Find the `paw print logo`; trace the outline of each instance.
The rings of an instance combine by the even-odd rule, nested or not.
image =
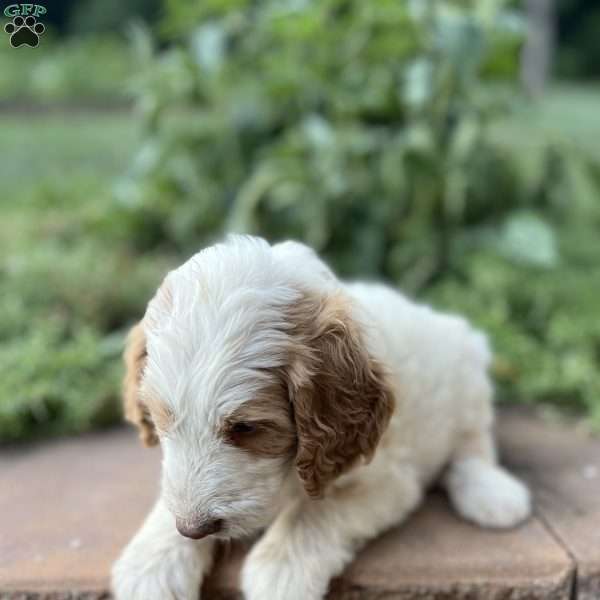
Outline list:
[[[10,43],[15,48],[25,45],[32,47],[37,47],[39,43],[39,37],[45,32],[45,26],[41,23],[37,21],[36,17],[30,15],[25,18],[21,16],[15,16],[12,21],[6,24],[4,29],[10,36]]]

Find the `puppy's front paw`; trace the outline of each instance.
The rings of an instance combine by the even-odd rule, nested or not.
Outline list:
[[[163,554],[153,553],[136,546],[127,548],[120,559],[115,564],[112,571],[112,589],[115,600],[198,600],[201,580],[201,570],[197,568],[184,557],[178,557],[179,553]]]
[[[242,571],[242,588],[245,600],[323,600],[330,582],[320,574],[313,572],[300,556],[293,557],[283,542],[278,548],[263,541],[257,543],[247,558]]]
[[[450,495],[457,510],[463,517],[484,527],[499,528],[509,528],[517,525],[526,519],[531,513],[531,501],[529,492],[526,486],[503,469],[495,465],[491,465],[475,459],[471,459],[452,467],[448,479]]]

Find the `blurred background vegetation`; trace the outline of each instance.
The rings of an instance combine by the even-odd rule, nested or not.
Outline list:
[[[501,400],[558,407],[581,416],[600,428],[600,84],[600,8],[595,1],[405,0],[237,0],[69,1],[47,3],[46,30],[38,48],[10,48],[7,37],[0,45],[0,370],[0,441],[75,432],[112,423],[119,418],[120,355],[125,331],[138,318],[165,271],[229,230],[257,233],[274,241],[289,237],[305,240],[329,260],[343,277],[380,277],[439,307],[462,312],[490,333],[496,352],[494,371]]]

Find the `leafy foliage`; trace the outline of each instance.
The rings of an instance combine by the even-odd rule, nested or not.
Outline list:
[[[186,254],[227,229],[261,234],[273,240],[289,237],[303,239],[324,255],[342,275],[380,275],[442,306],[467,313],[491,333],[498,352],[497,376],[503,396],[522,401],[545,401],[588,411],[600,422],[597,367],[599,341],[592,300],[600,291],[594,265],[597,255],[599,168],[596,154],[551,130],[517,99],[515,84],[522,27],[519,16],[499,2],[362,2],[357,0],[281,1],[220,0],[191,4],[182,0],[169,0],[164,32],[175,42],[167,51],[156,51],[150,38],[140,34],[137,44],[148,68],[142,80],[141,102],[147,134],[130,174],[120,191],[120,208],[141,247],[164,244]]]
[[[144,134],[139,142],[127,115],[0,119],[4,195],[0,202],[0,362],[7,374],[0,378],[0,440],[85,430],[114,420],[118,413],[119,354],[125,329],[138,317],[166,269],[230,229],[257,233],[274,240],[291,237],[309,242],[344,276],[379,276],[440,307],[464,312],[490,333],[497,352],[495,372],[502,397],[523,402],[544,402],[584,412],[600,426],[600,334],[596,306],[600,293],[598,232],[600,228],[597,92],[561,90],[537,106],[523,105],[514,91],[521,26],[518,17],[495,2],[312,0],[209,0],[199,3],[168,0],[163,30],[167,44],[138,29],[133,42],[142,65],[137,83]],[[127,174],[113,182],[137,144],[139,148]]]
[[[138,318],[143,306],[171,262],[163,255],[135,256],[132,250],[100,225],[110,201],[110,182],[131,150],[135,139],[128,116],[49,116],[45,115],[19,121],[13,117],[2,116],[0,122],[3,133],[0,143],[4,159],[0,168],[4,189],[0,204],[0,322],[0,442],[44,434],[56,434],[81,431],[115,421],[120,413],[118,394],[121,371],[120,355],[126,326]],[[115,138],[121,143],[115,148]]]

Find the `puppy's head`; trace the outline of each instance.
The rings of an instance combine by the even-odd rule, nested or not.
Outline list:
[[[160,440],[163,451],[163,495],[183,535],[237,537],[251,534],[268,524],[278,510],[283,496],[299,484],[310,497],[319,498],[328,484],[363,458],[371,457],[393,411],[393,398],[383,370],[367,352],[364,336],[350,302],[329,271],[309,249],[294,243],[271,247],[261,240],[237,237],[201,252],[168,276],[149,306],[143,321],[132,330],[125,355],[127,367],[125,392],[126,416],[140,427],[143,441],[151,445]]]

